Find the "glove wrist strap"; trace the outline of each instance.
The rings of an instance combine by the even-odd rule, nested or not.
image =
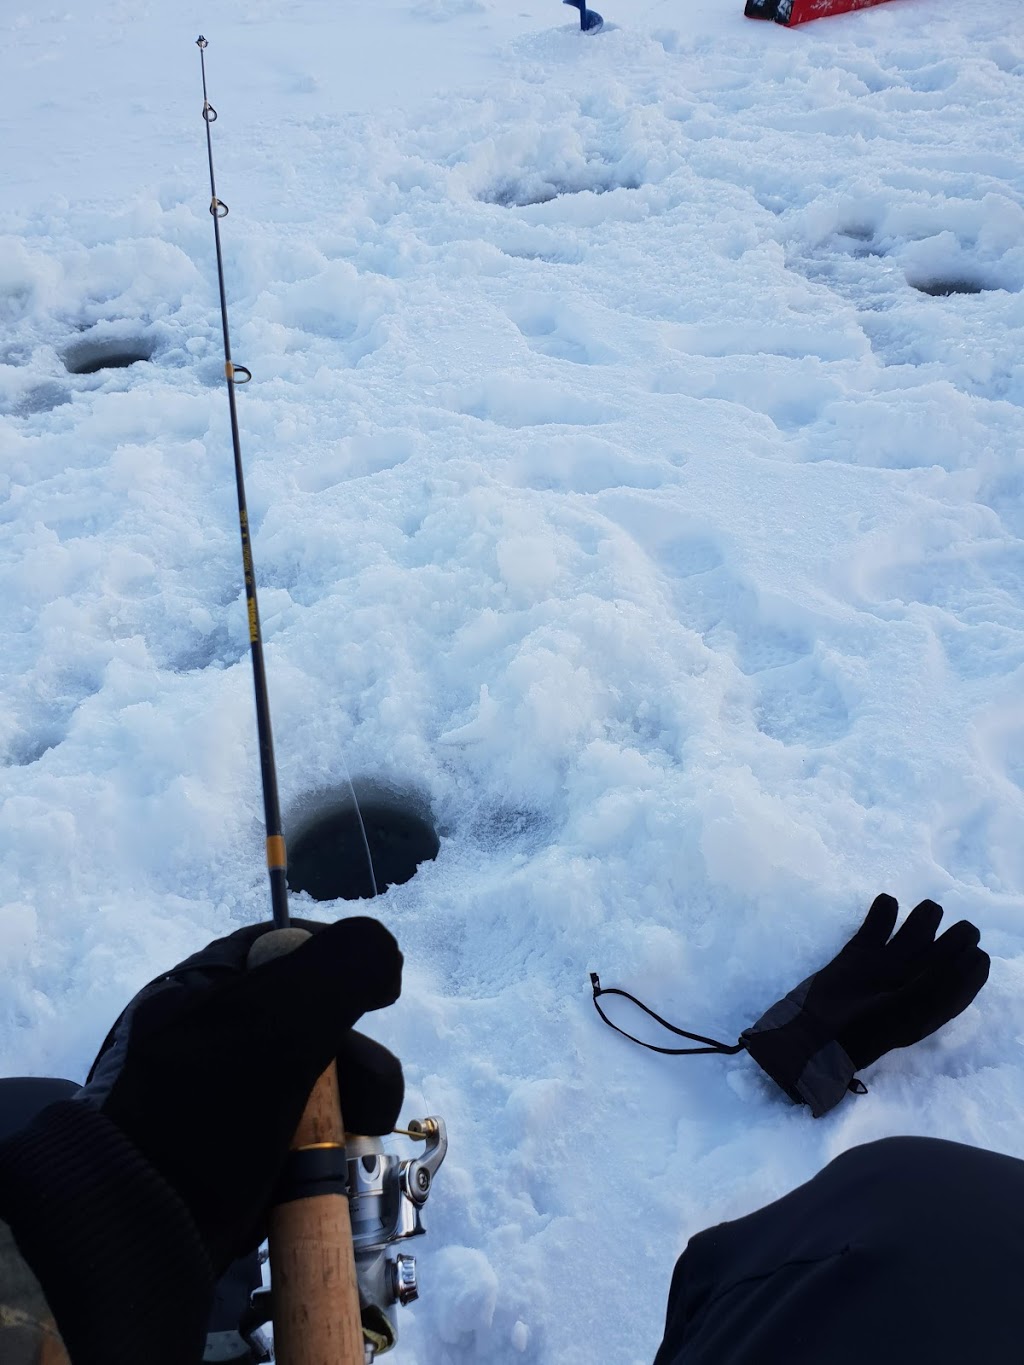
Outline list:
[[[610,1027],[631,1041],[649,1050],[665,1055],[689,1055],[713,1053],[731,1055],[743,1050],[744,1044],[729,1045],[679,1028],[667,1021],[631,994],[618,988],[602,988],[597,973],[590,973],[595,1008],[603,1021]],[[700,1047],[682,1048],[660,1047],[642,1040],[627,1032],[607,1017],[599,1002],[600,995],[616,995],[627,999],[665,1029],[678,1036],[704,1044]]]

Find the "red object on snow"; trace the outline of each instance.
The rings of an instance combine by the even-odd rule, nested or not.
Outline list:
[[[773,20],[782,25],[792,27],[819,18],[844,13],[883,3],[887,0],[747,0],[745,12],[748,17]]]

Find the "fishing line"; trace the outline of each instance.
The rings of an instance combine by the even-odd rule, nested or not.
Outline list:
[[[352,798],[355,811],[366,856],[372,890],[372,894],[375,899],[379,893],[372,856],[367,833],[358,799],[350,772],[345,758],[344,751],[339,747],[339,752],[344,773]]]

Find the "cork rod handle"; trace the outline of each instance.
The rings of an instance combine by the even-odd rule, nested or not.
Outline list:
[[[333,1193],[288,1199],[271,1210],[269,1231],[275,1353],[278,1365],[364,1365],[365,1357],[348,1199],[344,1194]],[[292,1141],[290,1150],[344,1148],[345,1137],[335,1063],[331,1063],[316,1083]],[[257,940],[248,958],[250,968],[293,949],[310,936],[305,930],[291,928],[272,931]]]

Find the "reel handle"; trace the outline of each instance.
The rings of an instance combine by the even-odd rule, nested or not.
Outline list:
[[[348,1196],[341,1193],[319,1193],[285,1200],[271,1210],[269,1232],[275,1355],[278,1365],[364,1365],[365,1357]],[[338,1150],[341,1169],[345,1169],[345,1137],[335,1062],[331,1062],[315,1085],[291,1143],[291,1152]],[[248,959],[249,969],[295,949],[311,935],[300,927],[270,930],[253,944]]]

